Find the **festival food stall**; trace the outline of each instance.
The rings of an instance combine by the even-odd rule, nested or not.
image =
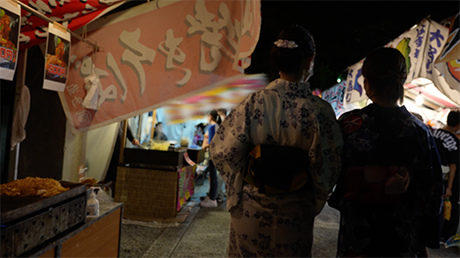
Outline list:
[[[122,203],[100,203],[100,216],[92,219],[87,218],[87,205],[88,185],[84,183],[72,183],[56,180],[39,174],[39,170],[25,172],[40,177],[27,177],[18,179],[17,173],[11,174],[13,180],[7,183],[8,165],[7,156],[2,154],[2,180],[0,204],[1,242],[0,251],[1,257],[71,257],[78,253],[81,257],[107,256],[118,257],[121,226]],[[91,3],[94,11],[88,16],[83,4],[76,3],[63,7],[63,3],[49,2],[48,4],[29,1],[20,2],[7,0],[0,2],[1,43],[0,74],[2,81],[2,95],[12,84],[16,83],[16,94],[11,97],[14,101],[12,106],[2,106],[13,111],[14,117],[13,126],[2,124],[2,153],[10,147],[19,150],[19,145],[26,137],[24,129],[30,106],[30,98],[35,98],[24,84],[26,75],[26,64],[28,48],[47,41],[46,46],[45,62],[37,62],[34,66],[44,68],[43,90],[59,90],[59,86],[65,85],[67,74],[67,64],[71,33],[57,21],[64,20],[70,11],[79,16],[69,28],[75,28],[98,17],[120,5],[121,1],[115,1],[110,4],[101,4]],[[102,243],[93,241],[106,232],[112,236]],[[12,127],[11,136],[3,137],[4,128]],[[49,16],[54,15],[55,21],[36,10],[47,12]],[[47,33],[37,33],[49,24]],[[11,120],[1,118],[3,122],[11,123]],[[11,115],[2,111],[3,118]]]
[[[141,143],[141,147],[133,146],[122,148],[122,161],[118,169],[117,182],[115,200],[125,203],[125,218],[140,220],[157,220],[161,218],[174,218],[185,202],[194,192],[194,176],[197,165],[203,161],[205,156],[201,147],[194,147],[175,143],[150,141],[146,143]],[[165,106],[164,110],[166,123],[170,126],[178,125],[180,129],[185,122],[203,118],[205,114],[211,110],[223,107],[230,110],[251,93],[266,87],[266,78],[262,75],[248,75],[189,97],[185,97]],[[156,201],[146,206],[151,200]]]
[[[87,148],[97,149],[97,145],[87,141],[91,132],[165,105],[171,102],[212,88],[239,77],[250,62],[250,56],[257,42],[260,29],[260,1],[153,1],[110,16],[100,17],[125,1],[48,1],[7,1],[16,7],[28,6],[48,19],[55,19],[47,26],[38,24],[30,10],[22,12],[9,27],[21,24],[30,31],[16,32],[16,45],[20,41],[25,48],[46,42],[41,48],[45,53],[43,90],[58,92],[66,120],[61,130],[65,131],[62,167],[62,174],[54,178],[75,182],[66,187],[66,181],[57,181],[66,191],[48,197],[40,196],[41,188],[32,197],[16,196],[1,199],[1,253],[3,257],[33,256],[50,257],[73,257],[118,256],[122,217],[128,215],[143,217],[131,207],[140,197],[122,184],[141,179],[146,193],[155,191],[175,196],[166,203],[169,214],[157,215],[150,213],[146,216],[172,216],[181,204],[181,195],[187,198],[182,186],[189,185],[192,166],[185,164],[182,150],[166,151],[168,159],[155,152],[156,164],[150,164],[151,149],[140,154],[127,152],[121,170],[127,167],[132,170],[128,173],[119,172],[119,190],[122,195],[113,202],[101,202],[99,216],[92,218],[87,217],[88,197],[91,191],[85,183],[78,183],[78,166],[84,163]],[[27,49],[22,60],[18,58],[16,47],[16,54],[7,57],[10,71],[0,71],[4,80],[13,80],[15,73],[11,66],[21,68],[16,72],[25,76],[26,72],[21,64],[27,57]],[[151,200],[142,199],[143,209],[147,211],[163,210],[160,198]],[[22,158],[17,144],[16,170]],[[23,182],[17,177],[20,173],[14,176],[12,183]],[[8,200],[21,206],[3,205]],[[89,166],[88,173],[90,177],[94,166]],[[82,36],[73,32],[86,24],[79,32]],[[118,126],[111,127],[111,131],[118,131]],[[155,173],[162,164],[161,173]],[[152,24],[162,24],[153,29]],[[34,171],[25,171],[30,174],[38,173]],[[174,171],[165,171],[174,166]]]
[[[157,5],[147,4],[130,9],[126,14],[99,20],[89,25],[87,29],[88,37],[104,46],[104,52],[94,53],[83,44],[78,42],[72,45],[73,49],[78,50],[71,68],[68,85],[84,85],[96,91],[73,90],[65,91],[60,95],[65,112],[73,131],[84,132],[103,127],[155,109],[182,98],[200,93],[242,76],[242,72],[249,64],[248,57],[255,47],[258,38],[260,23],[260,4],[256,1],[224,2],[210,1],[166,2],[158,9]],[[179,198],[181,179],[180,173],[185,173],[186,183],[193,173],[193,166],[190,170],[187,162],[180,163],[182,152],[174,149],[161,154],[154,150],[132,149],[122,148],[123,153],[117,173],[115,200],[124,202],[124,218],[155,219],[174,216],[183,198]],[[150,24],[171,24],[171,27],[157,27],[154,33],[144,33],[151,30]],[[87,98],[94,106],[87,108],[75,104],[76,99],[84,103]],[[171,159],[153,159],[152,155],[168,155]],[[151,160],[164,162],[152,165]],[[177,12],[177,4],[181,5],[181,12]],[[163,163],[172,159],[176,163]],[[218,11],[222,17],[217,18]],[[159,185],[167,188],[155,187]]]

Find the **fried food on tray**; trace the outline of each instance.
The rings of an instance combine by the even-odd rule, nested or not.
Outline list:
[[[9,35],[11,30],[10,25],[11,21],[9,16],[5,14],[3,10],[1,10],[0,13],[0,45],[6,48],[9,48],[14,50],[15,51],[17,50],[15,46],[9,38]],[[2,13],[3,11],[3,15],[2,17]]]
[[[47,54],[47,58],[45,66],[46,66],[46,69],[48,69],[49,64],[53,64],[58,66],[66,68],[66,63],[61,60],[60,60],[58,56],[54,55]]]
[[[80,183],[91,185],[90,186],[96,185],[98,182],[99,181],[94,178],[87,178],[85,179]]]
[[[7,42],[9,39],[9,34],[11,30],[10,25],[10,17],[7,15],[3,14],[3,15],[0,19],[0,34],[1,38],[5,39]]]
[[[32,177],[28,177],[23,179],[19,179],[5,184],[0,185],[0,196],[17,196],[22,197],[29,196],[33,196],[50,197],[69,190],[70,189],[64,187],[57,181],[53,179],[47,178]]]

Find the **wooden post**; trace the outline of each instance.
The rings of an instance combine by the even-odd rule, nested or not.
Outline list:
[[[119,160],[119,164],[117,165],[121,165],[124,164],[124,149],[126,146],[126,137],[128,124],[128,120],[124,120],[121,124],[120,126],[123,126],[122,130],[122,137],[120,147]]]

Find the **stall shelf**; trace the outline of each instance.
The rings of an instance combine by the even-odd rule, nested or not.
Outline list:
[[[27,256],[30,257],[112,257],[119,257],[120,249],[121,225],[122,221],[123,207],[123,203],[100,203],[100,216],[96,218],[88,218],[85,224],[82,225],[66,235],[52,242],[50,242],[45,247],[38,251]]]

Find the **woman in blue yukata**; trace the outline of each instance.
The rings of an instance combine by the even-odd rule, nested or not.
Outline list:
[[[312,95],[308,81],[313,72],[313,61],[315,53],[315,46],[313,38],[307,30],[300,26],[290,26],[281,32],[271,51],[271,59],[280,72],[280,78],[273,81],[263,90],[250,95],[232,111],[219,128],[211,144],[211,156],[227,185],[227,207],[231,215],[231,226],[228,249],[228,257],[311,257],[314,218],[323,208],[328,196],[336,182],[340,172],[340,154],[342,143],[341,133],[333,110],[330,105],[319,97]],[[261,192],[261,190],[243,180],[243,165],[250,152],[258,145],[279,148],[294,148],[304,153],[299,160],[289,161],[289,156],[281,151],[276,151],[268,156],[276,158],[266,160],[262,150],[262,163],[267,162],[264,167],[289,166],[296,162],[305,164],[306,169],[304,175],[309,180],[301,188],[291,192],[271,194]],[[286,168],[273,171],[272,175],[283,181],[289,173]]]
[[[434,140],[427,126],[409,113],[404,106],[399,106],[404,96],[404,89],[403,85],[406,80],[406,60],[398,50],[390,48],[380,48],[369,54],[363,64],[362,72],[366,94],[374,102],[362,109],[350,111],[342,115],[339,119],[344,141],[342,161],[342,173],[338,183],[328,203],[341,212],[341,216],[338,243],[338,257],[421,257],[426,256],[426,247],[439,248],[439,218],[441,203],[442,188],[441,167]]]

